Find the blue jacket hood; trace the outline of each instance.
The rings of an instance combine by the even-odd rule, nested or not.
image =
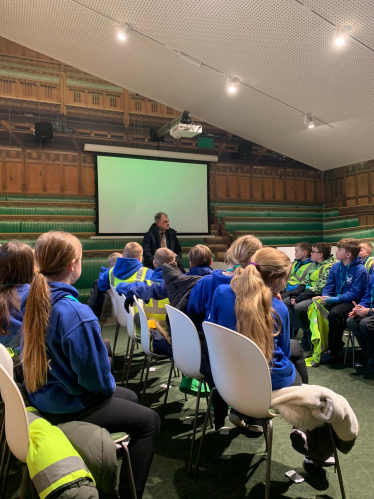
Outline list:
[[[164,282],[164,280],[162,276],[162,267],[157,267],[153,272],[150,278],[150,280],[156,283],[160,283]]]
[[[111,373],[107,350],[101,338],[101,332],[98,320],[90,308],[77,300],[78,292],[73,286],[59,282],[53,282],[49,284],[52,304],[48,327],[45,335],[48,354],[49,368],[47,376],[47,384],[34,393],[28,393],[31,404],[41,412],[62,414],[77,412],[96,404],[113,394],[115,387],[115,382]],[[26,306],[27,295],[22,300],[21,308],[24,312]]]
[[[340,261],[336,263],[332,266],[325,286],[322,292],[322,296],[337,297],[339,298],[339,303],[349,303],[353,301],[359,303],[365,292],[369,279],[369,275],[360,258],[358,257],[347,266],[346,266]]]
[[[115,265],[113,269],[114,276],[118,279],[125,280],[129,278],[144,265],[138,260],[134,258],[118,258]]]
[[[186,275],[192,275],[203,276],[210,275],[213,273],[213,269],[210,268],[212,267],[204,266],[193,266],[195,267],[191,267],[187,273],[186,271]]]
[[[374,275],[371,275],[370,278],[365,294],[359,304],[362,306],[366,308],[373,308],[374,304]]]
[[[20,310],[10,309],[9,312],[9,322],[8,327],[9,333],[5,336],[0,336],[0,343],[4,345],[7,348],[11,348],[18,353],[19,353],[21,338],[21,329],[23,318],[24,312],[21,307]],[[29,284],[23,284],[16,287],[17,292],[22,302],[24,296],[28,294],[30,286]],[[5,322],[2,327],[6,327]]]

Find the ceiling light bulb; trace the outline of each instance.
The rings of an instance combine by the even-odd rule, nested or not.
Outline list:
[[[125,24],[118,27],[117,36],[120,41],[123,41],[127,39],[129,35],[132,30],[130,26],[131,25]]]
[[[315,126],[314,118],[313,117],[311,113],[306,113],[304,116],[304,122],[308,127],[309,128],[314,128]]]
[[[334,31],[334,43],[338,46],[342,46],[346,43],[348,34],[351,29],[353,29],[349,26],[345,26],[341,28],[335,28]]]
[[[227,89],[229,93],[235,93],[237,90],[238,84],[237,86],[238,81],[237,78],[235,78],[230,77],[227,81]]]

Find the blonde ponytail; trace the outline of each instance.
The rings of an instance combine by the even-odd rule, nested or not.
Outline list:
[[[243,271],[248,265],[252,257],[256,251],[262,248],[262,244],[259,239],[252,235],[245,235],[235,240],[228,250],[226,251],[224,259],[225,263],[233,268],[234,268],[234,276],[240,275]]]
[[[253,256],[252,261],[239,275],[234,277],[231,282],[231,287],[236,294],[235,311],[238,332],[255,342],[263,353],[268,363],[272,361],[274,346],[274,336],[278,335],[282,326],[280,318],[272,307],[273,293],[277,292],[278,287],[287,281],[291,267],[291,262],[285,254],[273,248],[264,248],[257,251]]]
[[[35,276],[32,282],[27,300],[23,323],[23,370],[26,389],[31,393],[35,392],[41,388],[47,383],[48,367],[48,360],[46,340],[46,336],[51,310],[51,295],[46,276],[51,280],[58,281],[62,274],[68,272],[69,265],[75,260],[81,258],[82,250],[81,244],[77,238],[71,234],[60,231],[51,231],[40,236],[35,245],[35,261],[40,270]]]

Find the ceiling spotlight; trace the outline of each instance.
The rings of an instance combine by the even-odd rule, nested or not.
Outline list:
[[[308,127],[309,128],[314,128],[315,126],[314,119],[311,113],[306,113],[304,116],[304,122]]]
[[[236,93],[236,92],[238,88],[238,79],[234,77],[229,77],[227,80],[227,89],[229,93]]]
[[[120,41],[125,41],[128,37],[130,33],[132,30],[130,25],[126,24],[119,26],[117,33],[117,36]]]
[[[345,26],[341,28],[335,28],[334,31],[334,43],[338,46],[342,46],[346,43],[349,31],[351,31],[351,26]]]

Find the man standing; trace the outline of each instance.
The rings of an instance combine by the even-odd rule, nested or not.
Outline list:
[[[169,227],[169,220],[167,214],[159,212],[154,216],[155,223],[151,225],[150,229],[145,235],[143,239],[144,265],[149,268],[154,268],[153,263],[155,253],[157,249],[162,247],[167,248],[174,252],[176,255],[176,261],[180,267],[181,265],[182,253],[181,248],[176,235],[176,231]]]

